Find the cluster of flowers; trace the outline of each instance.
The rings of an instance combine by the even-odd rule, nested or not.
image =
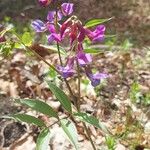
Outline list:
[[[72,77],[76,72],[74,68],[74,62],[77,61],[80,66],[84,69],[87,76],[90,79],[92,86],[96,86],[100,84],[101,79],[107,78],[108,76],[107,74],[98,72],[94,74],[93,74],[91,69],[89,65],[92,61],[92,58],[90,54],[85,53],[83,47],[83,43],[86,37],[93,42],[98,41],[102,41],[104,38],[105,26],[103,25],[98,25],[95,30],[91,30],[83,26],[76,16],[72,16],[68,19],[61,25],[60,24],[56,25],[56,22],[61,20],[63,16],[68,16],[72,14],[73,12],[73,6],[75,6],[71,3],[63,3],[58,11],[52,11],[48,12],[47,18],[47,22],[45,23],[40,20],[36,20],[32,22],[32,26],[36,32],[43,32],[47,31],[51,34],[48,35],[48,42],[50,43],[54,41],[58,42],[58,43],[62,42],[63,39],[67,37],[70,41],[70,47],[69,51],[74,52],[74,54],[70,56],[68,56],[67,61],[65,66],[58,66],[57,68],[60,72],[64,78]],[[40,4],[45,5],[45,6],[49,4],[51,0],[47,1],[45,0],[40,0]]]

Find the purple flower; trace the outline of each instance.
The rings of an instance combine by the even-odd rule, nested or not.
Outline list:
[[[109,77],[109,75],[105,73],[100,73],[98,72],[94,74],[93,75],[92,71],[89,66],[87,67],[85,67],[85,71],[87,76],[91,82],[91,84],[94,88],[95,87],[101,83],[101,80]]]
[[[56,18],[56,11],[49,11],[47,16],[47,20],[50,22],[54,22],[54,21]],[[59,10],[57,13],[57,17],[58,21],[62,19],[62,14]]]
[[[67,65],[65,67],[61,66],[57,66],[59,67],[57,68],[60,72],[64,78],[66,78],[70,77],[74,75],[75,71],[73,68],[74,64],[74,58],[72,57],[73,58],[69,58],[67,62]]]
[[[48,37],[48,42],[50,43],[54,41],[59,42],[61,42],[60,34],[55,33],[51,33]]]
[[[93,32],[88,29],[85,29],[86,34],[89,38],[90,40],[94,42],[98,41],[102,41],[104,38],[105,26],[104,25],[100,25],[98,26],[97,26],[95,30]]]
[[[73,10],[73,8],[74,4],[72,3],[64,3],[61,5],[61,9],[64,16],[67,16],[72,14]]]
[[[78,49],[77,56],[78,64],[79,62],[80,66],[84,66],[92,62],[92,58],[90,54],[87,54],[83,52],[83,45],[82,44],[78,44]]]
[[[33,21],[31,24],[32,28],[37,32],[43,32],[47,30],[46,26],[42,21],[37,19],[38,20]]]
[[[84,66],[92,62],[92,59],[90,54],[86,54],[82,52],[81,52],[77,54],[77,58],[80,65],[83,66]]]
[[[47,27],[50,33],[56,33],[56,30],[54,25],[52,24],[48,24]]]
[[[108,76],[108,75],[104,73],[97,73],[93,74],[88,74],[88,76],[91,82],[91,85],[95,87],[100,84],[101,80],[109,77]]]

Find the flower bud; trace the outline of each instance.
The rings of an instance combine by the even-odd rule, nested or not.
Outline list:
[[[47,6],[53,1],[51,0],[39,0],[40,5],[43,6]]]

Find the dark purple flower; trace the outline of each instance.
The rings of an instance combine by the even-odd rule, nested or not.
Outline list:
[[[98,73],[98,72],[94,74],[88,74],[88,78],[90,79],[91,83],[91,85],[95,87],[100,84],[101,80],[109,77],[108,76],[108,75],[104,73]]]
[[[38,0],[41,6],[48,6],[52,1],[53,0]]]
[[[56,18],[56,11],[49,11],[47,16],[47,20],[50,22],[54,22],[54,21]],[[57,13],[57,19],[58,21],[62,19],[62,14],[59,10]]]
[[[72,14],[73,10],[73,8],[74,4],[72,3],[64,3],[61,5],[61,9],[64,16],[67,16]]]
[[[37,19],[38,20],[33,21],[31,24],[32,28],[37,32],[43,32],[47,30],[46,26],[42,21]]]
[[[87,76],[90,80],[91,81],[91,85],[95,87],[101,83],[101,80],[109,77],[109,75],[105,73],[101,73],[97,72],[94,74],[93,74],[91,69],[88,65],[86,68],[85,66],[85,72]]]
[[[67,62],[67,65],[65,67],[61,66],[60,66],[57,68],[60,72],[64,78],[66,78],[70,77],[74,75],[75,71],[73,68],[74,64],[74,58],[72,57],[73,58],[69,58]]]

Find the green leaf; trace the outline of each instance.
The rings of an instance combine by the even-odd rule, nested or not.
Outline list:
[[[36,150],[48,150],[48,149],[50,138],[51,137],[50,134],[49,128],[46,128],[42,130],[37,139]]]
[[[32,42],[32,37],[30,33],[29,32],[25,32],[22,37],[22,41],[26,46],[30,46]]]
[[[17,120],[21,122],[26,122],[27,123],[36,125],[40,127],[46,126],[43,121],[33,116],[25,114],[16,114],[14,115],[6,116],[2,116],[2,118],[13,119]]]
[[[75,113],[74,116],[80,119],[80,120],[95,126],[96,127],[101,129],[106,133],[108,133],[108,131],[106,127],[101,123],[100,122],[98,119],[92,116],[88,115],[85,113],[77,112],[79,113]]]
[[[77,130],[75,126],[71,121],[64,119],[63,119],[59,122],[61,122],[61,126],[68,137],[69,139],[75,147],[76,150],[78,150],[78,137]]]
[[[0,54],[4,55],[6,57],[10,55],[14,47],[14,43],[12,42],[8,43],[0,44]]]
[[[91,48],[87,48],[87,50],[85,47],[84,52],[87,53],[96,54],[97,53],[101,53],[101,50]]]
[[[110,18],[106,19],[93,19],[88,21],[85,25],[86,28],[87,26],[87,28],[95,26],[103,23],[108,21],[112,19],[113,18]]]
[[[53,108],[44,102],[40,101],[41,100],[29,99],[16,99],[16,102],[19,103],[24,104],[29,107],[32,108],[32,109],[44,114],[50,116],[48,117],[53,117],[58,118],[58,117],[57,113],[53,110]]]
[[[51,82],[49,81],[47,81],[48,84],[51,91],[56,97],[62,105],[68,112],[72,113],[71,102],[66,94],[59,88]]]

